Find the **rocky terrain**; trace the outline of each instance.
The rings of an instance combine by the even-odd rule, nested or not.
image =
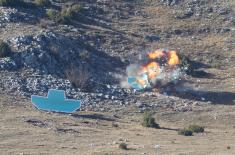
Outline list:
[[[83,0],[75,1],[71,0],[65,1],[52,0],[50,6],[23,7],[19,6],[13,7],[4,6],[0,7],[0,39],[7,43],[12,51],[9,56],[0,58],[0,94],[4,102],[13,102],[17,112],[21,111],[11,96],[15,96],[30,112],[26,114],[40,117],[38,113],[34,115],[32,109],[36,111],[29,103],[31,94],[46,95],[50,88],[65,90],[68,98],[82,99],[82,106],[79,112],[101,112],[123,116],[139,114],[149,109],[155,111],[162,110],[168,113],[176,113],[181,120],[181,114],[190,117],[190,112],[194,113],[213,109],[213,108],[221,110],[221,106],[231,106],[231,110],[235,103],[235,2],[231,0],[151,0]],[[182,73],[180,78],[174,84],[170,83],[157,88],[152,88],[147,90],[137,91],[128,87],[122,87],[121,83],[125,80],[127,66],[138,61],[139,55],[160,48],[176,50],[178,54],[183,55],[191,61],[186,61],[191,69]],[[56,10],[73,4],[78,4],[82,6],[82,10],[77,14],[76,18],[67,23],[53,21],[47,15],[47,11],[52,8]],[[160,114],[163,124],[164,114]],[[12,108],[12,105],[5,104],[8,108]],[[171,151],[164,154],[175,154]],[[146,151],[150,154],[155,153]],[[174,118],[173,114],[170,119]],[[204,124],[207,122],[200,121]]]

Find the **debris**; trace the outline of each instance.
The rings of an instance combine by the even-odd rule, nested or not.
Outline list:
[[[138,90],[144,89],[152,86],[157,84],[159,82],[157,81],[166,80],[172,81],[177,80],[180,75],[180,71],[177,66],[180,62],[179,58],[176,52],[174,51],[167,50],[163,49],[158,49],[158,50],[145,54],[141,59],[139,64],[133,64],[128,66],[127,69],[127,74],[128,78],[127,80],[130,86],[135,89]]]
[[[159,145],[155,145],[154,148],[156,149],[160,149],[162,147]]]
[[[44,122],[40,120],[34,119],[30,119],[26,120],[26,122],[34,126],[41,127],[47,127],[47,124]]]

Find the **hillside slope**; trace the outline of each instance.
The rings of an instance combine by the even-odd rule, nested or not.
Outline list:
[[[21,5],[13,6],[0,6],[0,39],[10,47],[12,51],[3,57],[0,48],[0,105],[1,109],[0,130],[0,153],[17,154],[21,153],[30,154],[95,154],[99,155],[108,154],[156,154],[156,150],[160,154],[235,154],[234,133],[235,75],[235,4],[234,0],[125,0],[51,0],[51,4],[39,6],[35,2],[30,0]],[[159,48],[175,50],[180,58],[180,65],[187,66],[188,70],[180,72],[180,77],[172,82],[156,85],[140,91],[136,91],[129,87],[123,87],[122,83],[127,81],[126,76],[126,70],[129,65],[140,62],[140,57]],[[31,105],[30,98],[31,94],[46,95],[50,88],[65,90],[68,98],[82,99],[82,108],[73,115],[68,115],[39,111]],[[141,128],[142,115],[145,110],[153,111],[156,119],[164,128],[160,130]],[[192,137],[184,137],[177,134],[177,130],[193,123],[197,123],[206,127],[206,132]],[[119,150],[118,145],[122,142],[128,143],[129,150]]]

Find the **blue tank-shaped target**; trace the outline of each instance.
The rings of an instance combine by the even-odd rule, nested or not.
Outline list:
[[[35,107],[36,107],[41,110],[58,112],[71,113],[75,112],[75,111],[81,107],[81,101],[79,100],[70,99],[66,99],[65,93],[63,90],[59,90],[51,89],[48,92],[48,96],[46,97],[34,95],[31,96],[31,100]]]

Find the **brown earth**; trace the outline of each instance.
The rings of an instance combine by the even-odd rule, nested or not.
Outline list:
[[[99,155],[122,155],[126,154],[130,155],[145,154],[153,155],[156,154],[199,155],[206,154],[231,155],[235,154],[235,145],[234,141],[235,137],[234,123],[235,119],[235,106],[211,105],[203,106],[192,112],[179,113],[165,110],[158,110],[154,116],[163,129],[158,129],[146,128],[141,126],[142,116],[136,109],[130,107],[121,111],[113,113],[78,112],[74,114],[70,115],[43,112],[35,109],[27,100],[17,97],[6,97],[1,95],[0,130],[0,154],[64,154]],[[186,137],[178,134],[176,130],[184,127],[190,124],[197,124],[205,126],[205,132]],[[123,142],[127,144],[128,150],[123,150],[119,149],[119,144]]]

